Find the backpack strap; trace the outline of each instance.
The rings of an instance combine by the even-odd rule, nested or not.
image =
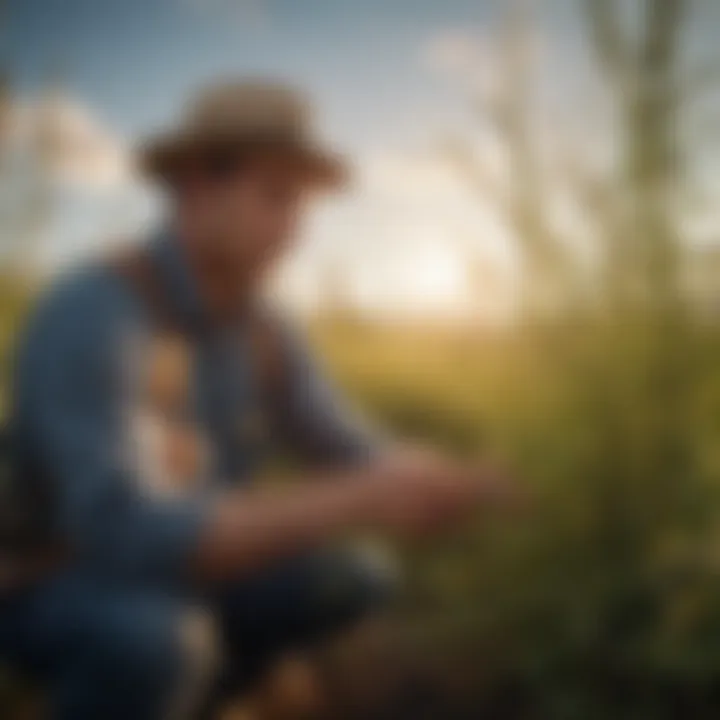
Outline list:
[[[249,319],[248,333],[253,369],[257,380],[259,401],[264,412],[271,416],[275,415],[282,402],[288,388],[289,376],[287,364],[286,350],[278,324],[265,312],[255,312]]]
[[[114,272],[125,281],[142,304],[154,325],[162,330],[184,335],[188,335],[188,330],[182,327],[168,295],[167,289],[157,267],[147,249],[134,247],[111,258],[110,265]],[[258,395],[263,411],[271,413],[278,407],[285,390],[288,376],[281,333],[270,314],[257,309],[248,317],[248,331],[252,365],[258,383]]]
[[[168,293],[157,268],[146,248],[132,248],[110,258],[109,263],[111,270],[125,282],[140,302],[154,324],[163,329],[173,329],[179,332],[179,325],[176,312],[173,310]]]
[[[45,517],[50,502],[49,498],[39,496],[35,478],[22,471],[12,455],[11,438],[0,438],[0,462],[5,462],[8,466],[0,469],[7,477],[0,478],[0,599],[5,596],[31,587],[69,563],[72,553],[63,543],[46,537],[39,543],[30,542],[38,521],[37,515],[41,515],[40,522],[46,524],[49,518]],[[132,249],[109,259],[108,265],[130,285],[151,314],[154,322],[164,325],[170,321],[169,307],[149,255],[142,250]]]

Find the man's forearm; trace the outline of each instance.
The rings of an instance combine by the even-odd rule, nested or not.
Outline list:
[[[220,498],[201,537],[195,560],[196,575],[203,579],[218,579],[254,570],[268,563],[311,548],[349,529],[357,529],[369,524],[367,496],[369,489],[367,472],[358,471],[344,475],[349,482],[322,482],[317,478],[297,487],[284,490],[251,490],[231,492]]]

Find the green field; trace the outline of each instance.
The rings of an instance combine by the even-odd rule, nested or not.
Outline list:
[[[716,717],[720,671],[720,444],[720,337],[714,328],[692,322],[660,323],[646,317],[612,323],[595,320],[538,328],[503,330],[376,327],[353,322],[319,325],[314,332],[339,381],[369,413],[396,432],[426,439],[461,454],[497,453],[508,459],[533,499],[526,511],[513,518],[479,517],[472,527],[435,546],[408,552],[411,580],[403,611],[404,622],[415,631],[426,658],[444,658],[448,665],[434,672],[448,717],[617,718]]]
[[[714,717],[720,704],[720,389],[720,334],[714,325],[688,318],[673,322],[647,316],[610,321],[588,316],[582,321],[502,328],[380,326],[351,320],[316,322],[309,333],[338,383],[371,418],[394,434],[426,440],[466,457],[494,454],[506,459],[531,499],[526,509],[508,518],[480,514],[470,526],[441,541],[401,548],[409,579],[397,612],[411,664],[435,704],[434,714],[422,715],[408,708],[407,698],[395,699],[391,715],[377,717],[574,719]],[[354,676],[371,679],[403,664],[355,667]],[[23,303],[10,300],[4,306],[9,309]]]

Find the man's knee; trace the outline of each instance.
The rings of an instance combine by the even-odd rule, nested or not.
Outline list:
[[[315,604],[313,615],[319,618],[329,632],[340,630],[384,609],[397,594],[400,584],[399,572],[389,553],[383,548],[362,546],[321,555],[317,559],[314,587],[310,595]]]
[[[313,553],[292,559],[281,566],[269,569],[265,574],[232,588],[223,604],[223,616],[228,650],[232,660],[239,657],[244,682],[252,682],[265,671],[274,660],[286,653],[313,647],[355,628],[358,624],[382,610],[395,595],[399,586],[399,575],[393,562],[380,551],[354,548],[336,549]]]
[[[151,686],[149,690],[159,698],[161,713],[160,717],[174,720],[189,718],[199,708],[217,676],[220,668],[220,645],[214,617],[207,611],[197,608],[179,610],[162,631],[153,633],[137,646],[135,651],[136,673],[142,673]]]
[[[199,610],[187,610],[179,619],[177,627],[178,669],[174,691],[171,696],[168,713],[169,718],[188,718],[203,702],[221,668],[221,641],[215,617],[210,612]]]
[[[200,705],[214,678],[218,665],[218,642],[212,617],[199,609],[154,605],[146,608],[132,608],[120,623],[108,617],[108,626],[86,641],[82,682],[92,685],[90,692],[70,694],[69,706],[80,704],[76,716],[85,718],[85,708],[104,708],[105,717],[120,717],[129,712],[136,718],[187,718]],[[73,717],[71,706],[62,717]]]
[[[342,555],[340,562],[347,574],[349,588],[359,595],[365,608],[369,611],[385,607],[397,594],[400,587],[400,573],[398,565],[390,550],[380,545],[361,545],[352,548]]]

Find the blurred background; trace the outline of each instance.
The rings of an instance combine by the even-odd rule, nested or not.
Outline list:
[[[355,161],[356,177],[350,192],[316,207],[301,245],[278,275],[273,291],[306,326],[337,378],[369,415],[398,432],[431,440],[457,453],[503,452],[534,492],[533,510],[510,523],[485,520],[447,542],[405,552],[409,583],[385,643],[355,648],[336,687],[343,718],[513,719],[712,718],[720,711],[720,202],[720,4],[711,0],[240,0],[4,0],[0,25],[0,336],[4,356],[33,293],[63,267],[154,226],[162,212],[162,200],[134,174],[131,151],[135,141],[173,118],[186,93],[209,79],[241,73],[279,76],[306,88],[316,100],[324,131]]]

